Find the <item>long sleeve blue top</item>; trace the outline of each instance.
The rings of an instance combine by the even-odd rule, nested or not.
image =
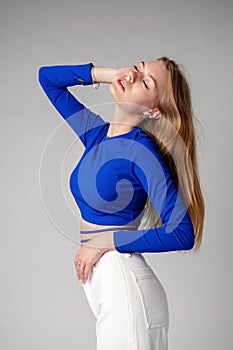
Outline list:
[[[145,133],[141,127],[134,127],[130,132],[120,135],[107,138],[107,133],[110,123],[103,120],[101,116],[96,114],[76,99],[68,89],[69,86],[93,84],[91,73],[92,63],[73,65],[44,66],[39,68],[39,82],[50,101],[79,138],[83,144],[85,148],[81,158],[71,174],[70,179],[70,190],[80,210],[83,219],[92,223],[104,225],[128,225],[139,226],[148,196],[164,225],[154,228],[128,231],[120,230],[113,232],[114,248],[121,253],[142,252],[162,252],[193,249],[194,243],[194,232],[193,225],[184,203],[175,185],[174,181],[162,156],[159,152],[156,142]]]

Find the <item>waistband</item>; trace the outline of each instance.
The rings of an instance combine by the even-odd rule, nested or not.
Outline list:
[[[106,264],[108,265],[109,263],[109,259],[112,260],[116,255],[120,261],[125,262],[126,266],[133,268],[134,267],[139,267],[139,266],[143,267],[147,266],[147,264],[145,258],[142,253],[137,252],[127,253],[121,253],[116,250],[109,250],[103,254],[93,267],[94,269],[102,266]]]
[[[136,252],[128,253],[123,253],[119,252],[116,250],[110,250],[106,252],[101,256],[102,257],[98,260],[100,261],[101,259],[102,261],[109,257],[109,256],[113,256],[115,255],[125,258],[131,258],[135,256],[140,256],[145,257],[141,254],[143,253]]]
[[[102,255],[101,259],[103,259],[105,257],[113,255],[118,255],[126,257],[131,257],[135,254],[141,254],[139,253],[135,253],[137,252],[131,253],[121,253],[116,250],[110,250],[106,252]]]

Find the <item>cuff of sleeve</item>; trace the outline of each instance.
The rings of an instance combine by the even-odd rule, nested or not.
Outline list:
[[[94,81],[93,72],[92,68],[95,67],[92,63],[90,64],[92,65],[90,71],[91,71],[91,75],[93,87],[94,89],[98,89],[100,85],[100,84],[101,83],[97,82]]]
[[[93,84],[93,82],[91,72],[91,68],[94,66],[93,63],[86,63],[88,64],[77,65],[76,75],[76,79],[78,80],[80,85],[89,85]]]
[[[113,232],[113,240],[115,247],[116,250],[122,253],[123,253],[144,252],[145,246],[145,241],[143,237],[145,230],[139,230],[135,231],[119,231]]]

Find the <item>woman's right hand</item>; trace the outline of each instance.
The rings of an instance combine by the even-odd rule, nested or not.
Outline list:
[[[91,70],[92,77],[94,82],[104,83],[108,83],[110,84],[120,78],[127,75],[128,73],[134,69],[133,66],[129,66],[118,68],[110,68],[98,67],[94,66]]]
[[[134,68],[133,66],[125,66],[127,67],[116,68],[115,71],[115,78],[116,80],[125,76],[130,72],[135,69]]]

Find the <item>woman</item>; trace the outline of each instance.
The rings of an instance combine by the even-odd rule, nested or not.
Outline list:
[[[48,66],[39,68],[39,81],[49,99],[78,136],[85,147],[85,151],[70,177],[70,188],[81,213],[81,245],[75,257],[77,278],[82,280],[87,299],[96,318],[97,350],[122,349],[164,350],[168,348],[168,330],[169,320],[167,296],[162,285],[142,254],[144,252],[184,251],[192,249],[197,250],[201,244],[204,215],[204,204],[198,177],[195,138],[189,86],[179,66],[167,57],[162,57],[158,59],[122,68],[109,68],[97,67],[90,63],[78,65]],[[114,115],[111,123],[106,122],[76,99],[66,87],[76,85],[88,85],[107,82],[115,104]]]

